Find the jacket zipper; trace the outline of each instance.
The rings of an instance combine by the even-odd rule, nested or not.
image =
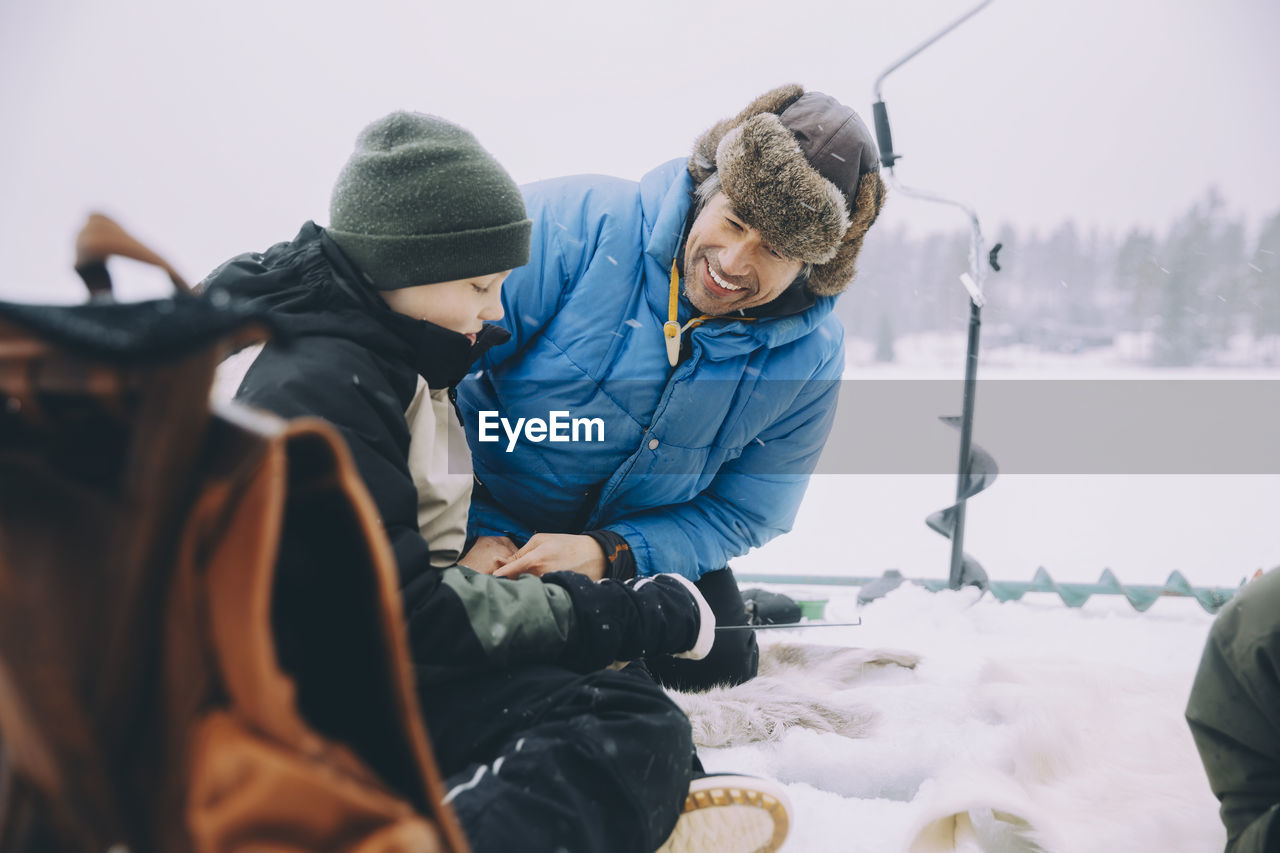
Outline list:
[[[690,334],[691,350],[690,356],[679,365],[668,379],[649,425],[641,434],[647,437],[662,418],[668,405],[676,384],[685,380],[689,376],[700,359],[701,348],[696,339]],[[626,478],[638,460],[641,454],[647,451],[647,441],[642,439],[640,445],[616,471],[597,498],[596,504],[583,530],[597,529],[601,510]]]

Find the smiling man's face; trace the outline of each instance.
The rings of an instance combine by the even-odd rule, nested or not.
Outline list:
[[[684,269],[685,293],[696,309],[704,314],[719,315],[768,303],[783,293],[804,268],[800,261],[782,256],[764,242],[759,232],[738,216],[724,193],[720,191],[708,201],[692,224],[685,248]]]

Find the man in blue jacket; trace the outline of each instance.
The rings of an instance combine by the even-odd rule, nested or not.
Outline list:
[[[457,392],[473,453],[476,478],[464,565],[503,576],[570,570],[618,580],[674,571],[696,582],[722,625],[746,624],[745,607],[727,561],[789,529],[832,422],[844,358],[842,326],[831,312],[836,298],[850,283],[864,236],[880,211],[885,194],[872,135],[854,111],[827,96],[792,85],[767,92],[732,119],[718,122],[697,141],[692,157],[665,163],[636,182],[590,175],[545,181],[523,188],[533,230],[530,264],[513,272],[503,295],[510,341],[491,350]],[[649,662],[660,681],[685,690],[747,680],[756,672],[757,652],[753,631],[722,632],[705,661]]]

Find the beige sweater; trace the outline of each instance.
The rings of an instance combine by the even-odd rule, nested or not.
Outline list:
[[[417,391],[405,414],[412,437],[408,457],[408,465],[419,495],[419,530],[431,547],[431,563],[438,568],[455,565],[465,543],[466,528],[473,480],[470,454],[463,431],[447,394],[447,390],[429,391],[424,380],[419,376]]]
[[[470,454],[463,431],[445,390],[429,393],[424,379],[419,377],[415,395],[405,413],[411,436],[408,463],[419,497],[419,530],[430,545],[432,566],[446,567],[455,565],[464,545],[473,478]],[[249,367],[262,349],[261,344],[244,349],[227,359],[219,366],[211,397],[216,401],[231,400]]]

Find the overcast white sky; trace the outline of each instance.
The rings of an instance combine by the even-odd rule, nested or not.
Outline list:
[[[437,113],[471,128],[521,182],[587,170],[631,177],[686,151],[701,130],[775,84],[794,81],[837,96],[870,118],[872,84],[879,71],[974,3],[970,0],[730,2],[658,0],[627,4],[586,2],[444,4],[387,0],[358,3],[140,0],[16,2],[0,4],[0,244],[4,261],[0,298],[59,301],[79,299],[80,291],[69,269],[72,236],[90,209],[111,211],[194,280],[228,256],[290,238],[307,217],[326,223],[328,192],[362,125],[397,107]],[[902,180],[958,197],[975,206],[989,232],[1004,222],[1043,229],[1069,218],[1086,227],[1164,226],[1213,185],[1251,222],[1280,209],[1280,122],[1275,85],[1280,79],[1280,5],[1272,0],[997,0],[988,8],[885,82]],[[898,197],[886,211],[885,221],[924,228],[962,224],[957,215]]]

